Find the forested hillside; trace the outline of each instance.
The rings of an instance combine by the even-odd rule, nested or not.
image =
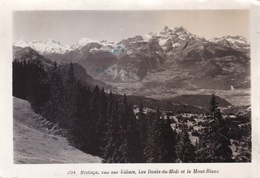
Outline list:
[[[193,118],[185,118],[179,115],[177,121],[169,115],[164,115],[159,106],[155,112],[144,112],[144,108],[142,102],[138,103],[138,113],[133,113],[133,106],[128,103],[128,99],[126,95],[119,97],[111,92],[108,94],[97,86],[92,90],[88,87],[84,85],[75,78],[74,66],[71,62],[65,80],[62,76],[61,67],[54,62],[52,67],[47,71],[40,65],[32,62],[13,60],[13,96],[28,100],[36,113],[40,114],[48,120],[56,124],[61,128],[67,130],[66,137],[70,144],[86,153],[101,157],[107,163],[158,163],[181,162],[227,162],[240,161],[247,162],[251,160],[250,148],[251,145],[247,139],[251,132],[250,128],[244,128],[243,134],[238,138],[232,137],[229,125],[227,125],[218,108],[213,94],[209,106],[211,109],[210,113],[203,116],[203,127],[195,134],[196,138],[196,144],[191,141],[191,132],[193,127],[189,124]],[[242,143],[247,145],[248,150],[241,152],[237,151],[235,157],[231,148],[231,138],[242,141],[238,143],[237,150]]]

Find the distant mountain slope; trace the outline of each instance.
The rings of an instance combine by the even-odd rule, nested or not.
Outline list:
[[[87,154],[69,145],[67,141],[64,137],[53,134],[58,131],[57,127],[48,128],[51,124],[39,115],[33,112],[28,102],[14,97],[13,100],[13,115],[14,129],[13,127],[14,135],[13,139],[14,143],[14,163],[22,164],[23,163],[29,164],[33,164],[66,163],[101,163],[101,158],[97,157]]]
[[[53,62],[50,60],[46,58],[33,49],[29,47],[19,47],[13,46],[13,61],[15,60],[20,61],[24,61],[30,63],[34,63],[38,65],[44,69],[47,70],[51,67],[53,66]]]
[[[89,75],[88,74],[84,67],[77,63],[76,62],[73,66],[75,78],[83,84],[89,87],[92,89],[97,85],[101,88],[103,88],[107,90],[112,88],[111,86],[99,80],[95,79]],[[64,64],[61,65],[61,68],[62,76],[65,80],[67,77],[67,76],[69,69],[69,64],[64,63]]]
[[[54,62],[40,54],[32,48],[28,47],[23,48],[14,46],[13,49],[13,60],[21,61],[25,61],[29,63],[34,63],[38,65],[46,71],[48,72],[54,65]],[[99,80],[92,78],[81,65],[76,63],[73,67],[74,69],[76,79],[77,79],[85,85],[91,87],[89,88],[93,88],[96,84],[97,85],[101,88],[109,89],[112,87]],[[63,64],[58,64],[61,66],[63,74],[63,78],[66,78],[66,75],[69,69],[69,64],[65,63],[61,63]]]
[[[224,109],[224,113],[228,114],[232,115],[231,114],[239,116],[244,116],[251,119],[251,106],[235,106],[237,107],[232,107],[225,110]]]
[[[210,95],[181,95],[173,98],[172,100],[177,103],[191,105],[198,107],[200,107],[206,110],[210,109],[209,108],[210,102],[212,96]],[[219,107],[226,107],[231,106],[233,105],[224,99],[218,96],[215,96],[216,102],[217,102]]]
[[[141,104],[142,102],[143,106],[154,110],[155,112],[158,106],[159,108],[160,106],[160,110],[165,111],[171,111],[177,113],[190,113],[203,114],[207,112],[207,110],[203,108],[198,108],[200,107],[190,104],[181,104],[172,100],[173,99],[167,99],[161,100],[149,98],[138,96],[128,96],[128,103],[132,106],[137,105],[137,106]]]

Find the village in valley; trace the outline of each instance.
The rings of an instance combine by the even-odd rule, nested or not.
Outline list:
[[[251,156],[250,154],[251,146],[251,106],[247,106],[240,110],[236,113],[231,113],[227,111],[231,108],[230,106],[226,108],[218,107],[218,109],[223,113],[222,117],[227,125],[228,125],[231,144],[230,146],[232,150],[233,154],[233,159],[237,159],[239,161],[249,161]],[[171,122],[171,128],[178,133],[182,132],[184,126],[186,128],[190,139],[193,146],[198,147],[199,139],[200,134],[206,129],[208,129],[210,122],[215,118],[212,118],[212,113],[192,113],[188,112],[184,113],[176,113],[172,111],[161,111],[160,119],[164,119],[165,120],[169,119]],[[156,113],[156,109],[147,108],[143,108],[143,112],[148,115],[150,113]],[[133,110],[138,120],[139,108],[137,105],[133,105]],[[235,90],[232,86],[230,90]],[[241,157],[240,152],[243,152]]]

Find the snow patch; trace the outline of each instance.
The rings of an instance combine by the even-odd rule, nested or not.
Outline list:
[[[152,35],[148,34],[146,34],[141,37],[145,40],[144,41],[148,42],[152,37]]]
[[[81,48],[86,45],[90,43],[97,42],[98,42],[98,41],[87,38],[83,38],[79,40],[70,47],[74,50],[75,49]]]
[[[223,36],[225,37],[218,38],[214,38],[209,40],[210,42],[219,43],[223,43],[227,45],[231,45],[231,46],[239,49],[240,48],[249,49],[250,47],[247,41],[244,37],[238,36]]]
[[[122,81],[128,81],[127,72],[125,70],[121,69],[119,73],[120,77]]]
[[[91,54],[92,53],[98,51],[99,49],[95,47],[95,48],[90,49]]]
[[[174,48],[180,46],[180,44],[178,43],[172,43],[172,47]]]
[[[71,50],[72,49],[68,46],[60,44],[60,43],[50,39],[49,40],[43,41],[39,41],[33,40],[35,41],[28,42],[21,40],[18,41],[14,43],[14,46],[25,47],[29,47],[35,50],[41,54],[48,53],[54,53],[63,54]]]
[[[161,46],[163,46],[167,43],[168,39],[169,38],[164,39],[160,38],[159,41],[159,45]]]

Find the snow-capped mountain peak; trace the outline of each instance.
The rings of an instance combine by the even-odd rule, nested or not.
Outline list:
[[[142,38],[146,41],[148,42],[153,36],[153,34],[149,33],[142,36]]]
[[[49,39],[43,42],[46,44],[51,44],[49,45],[56,44],[61,45],[61,43],[51,39]]]
[[[227,35],[229,36],[224,36],[220,38],[214,38],[212,41],[218,42],[222,40],[226,40],[233,43],[245,43],[243,44],[248,43],[247,41],[244,37],[240,36],[231,36]]]
[[[45,41],[38,41],[36,40],[29,42],[21,40],[18,41],[14,43],[14,46],[25,47],[30,47],[35,50],[39,52],[41,54],[48,54],[52,53],[63,54],[71,50],[69,46],[67,46],[60,44],[60,43],[50,39],[49,39]]]
[[[94,43],[98,42],[98,41],[87,38],[83,38],[79,40],[71,46],[71,50],[72,48],[73,50],[79,48],[81,48],[86,45],[90,43]]]
[[[16,46],[23,47],[24,47],[28,46],[28,42],[27,42],[23,40],[19,40],[13,44]]]
[[[182,27],[174,27],[170,28],[167,26],[165,26],[161,31],[156,34],[156,36],[163,38],[163,39],[174,38],[178,37],[179,39],[183,40],[195,38],[201,38],[197,36],[189,32],[189,31]]]
[[[111,45],[115,45],[115,43],[107,40],[103,40],[99,42],[101,44],[105,46]]]
[[[167,26],[165,26],[161,32],[160,33],[160,34],[167,35],[172,35],[173,34],[173,30],[171,29]]]
[[[250,47],[248,43],[247,39],[241,36],[231,36],[227,35],[229,36],[225,36],[218,38],[214,38],[208,41],[210,41],[216,43],[218,43],[225,46],[234,48],[238,49],[242,48],[245,49],[249,49]]]

